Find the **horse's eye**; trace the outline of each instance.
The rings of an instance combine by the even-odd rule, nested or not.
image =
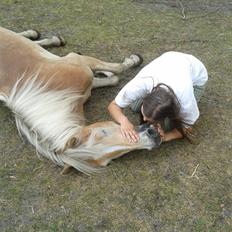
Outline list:
[[[107,134],[107,132],[103,129],[102,128],[102,132],[105,137]]]
[[[95,139],[98,140],[100,140],[106,137],[107,136],[107,132],[103,129],[99,131],[95,134]]]

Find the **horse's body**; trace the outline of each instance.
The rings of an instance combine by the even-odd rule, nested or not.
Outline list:
[[[35,147],[39,154],[51,160],[60,166],[70,167],[71,166],[85,173],[91,173],[97,171],[99,167],[107,165],[111,160],[120,156],[132,150],[139,149],[150,149],[158,144],[160,140],[154,141],[155,132],[151,129],[144,129],[139,133],[140,139],[138,143],[130,143],[122,137],[119,125],[111,121],[95,123],[87,126],[84,125],[83,105],[90,96],[92,88],[114,85],[118,84],[118,77],[112,73],[120,73],[138,64],[140,60],[138,56],[133,55],[122,63],[109,63],[98,60],[94,58],[71,53],[66,56],[62,57],[57,56],[49,52],[34,42],[18,34],[0,27],[0,98],[15,114],[16,122],[19,133],[27,138]],[[98,71],[106,71],[107,78],[97,78],[93,75]]]

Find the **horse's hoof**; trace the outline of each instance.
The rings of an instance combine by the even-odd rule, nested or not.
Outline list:
[[[59,36],[55,36],[57,35],[53,36],[52,37],[50,43],[52,43],[46,46],[50,47],[49,46],[57,47],[64,46],[65,45],[65,41],[63,37]]]
[[[129,58],[133,60],[135,63],[135,67],[138,66],[139,66],[143,63],[143,59],[141,55],[137,54],[132,54]]]
[[[32,29],[25,31],[21,33],[18,34],[21,34],[27,38],[32,39],[30,40],[35,40],[39,39],[41,35],[37,30]]]
[[[66,44],[66,43],[65,39],[61,36],[57,36],[60,41],[60,46],[65,46]]]
[[[33,29],[31,30],[34,31],[35,37],[33,39],[37,40],[41,37],[41,33],[37,30]]]

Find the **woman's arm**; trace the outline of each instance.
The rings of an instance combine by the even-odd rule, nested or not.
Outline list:
[[[160,128],[158,128],[158,130],[160,134],[161,138],[163,142],[167,142],[173,140],[183,138],[183,136],[179,130],[175,129],[173,129],[173,130],[166,133]],[[193,127],[189,127],[187,128],[183,128],[184,135],[185,134],[190,132],[191,134],[192,128]]]
[[[134,129],[134,126],[123,113],[122,107],[121,109],[116,103],[114,99],[109,105],[108,108],[109,112],[115,121],[120,124],[122,135],[131,142],[137,142],[139,139],[139,137],[137,133]]]
[[[177,139],[183,138],[183,136],[177,129],[173,129],[173,130],[166,133],[164,133],[163,138],[161,135],[162,141],[166,142]]]

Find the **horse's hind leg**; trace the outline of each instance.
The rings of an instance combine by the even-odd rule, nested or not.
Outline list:
[[[48,38],[41,40],[37,41],[33,41],[36,43],[41,46],[45,48],[52,47],[57,47],[64,46],[66,42],[65,41],[63,37],[59,36],[52,36],[52,38]]]
[[[20,35],[32,40],[35,40],[40,38],[40,33],[38,31],[34,30],[31,29],[31,30],[24,31],[20,33],[17,33]]]
[[[37,44],[45,48],[52,47],[57,47],[64,46],[66,42],[65,41],[63,37],[59,36],[52,36],[52,38],[48,38],[40,40],[38,40],[40,37],[41,36],[39,32],[35,30],[28,30],[26,31],[22,31],[24,32],[18,33],[18,34],[32,40],[37,40],[38,41],[33,41]]]

